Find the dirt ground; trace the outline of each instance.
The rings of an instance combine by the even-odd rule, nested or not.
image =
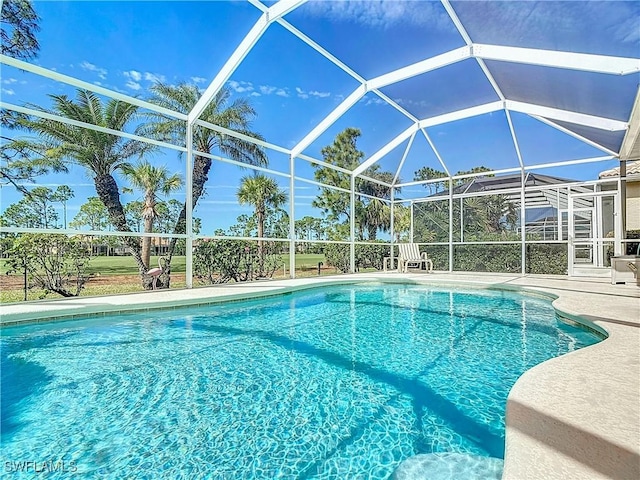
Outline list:
[[[98,288],[102,287],[106,289],[110,286],[125,286],[123,285],[131,286],[131,291],[136,291],[136,286],[140,286],[140,277],[137,275],[109,275],[101,276],[99,275],[91,277],[85,285],[85,288],[97,287]],[[23,287],[23,275],[0,275],[0,290],[8,291],[13,290],[21,290]],[[186,280],[184,272],[171,275],[172,286],[176,286],[177,288],[184,287]],[[298,272],[298,277],[317,276],[316,269]],[[331,268],[322,268],[322,275],[328,275],[335,274],[335,270],[332,266]],[[274,276],[274,278],[282,278],[282,271],[279,275]],[[103,292],[99,294],[104,294],[107,292]]]
[[[87,287],[116,285],[131,284],[140,284],[140,275],[112,275],[108,276],[92,276],[86,284]],[[19,275],[0,275],[0,289],[13,290],[23,288],[23,276]],[[183,283],[185,282],[185,274],[172,274],[171,277],[172,282]]]

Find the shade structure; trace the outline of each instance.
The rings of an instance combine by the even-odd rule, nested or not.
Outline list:
[[[432,128],[502,111],[509,116],[515,111],[540,120],[613,157],[618,156],[629,122],[638,86],[638,42],[632,33],[638,16],[637,5],[594,2],[503,2],[503,9],[480,2],[393,2],[393,7],[378,9],[367,2],[346,2],[327,6],[322,2],[292,2],[284,16],[273,19],[268,6],[254,2],[277,28],[282,26],[361,84],[299,140],[291,150],[294,155],[304,151],[367,96],[367,92],[381,93],[379,100],[392,106],[414,124],[365,157],[358,173],[377,162],[421,128]],[[443,165],[433,165],[449,172],[448,162],[457,163],[459,159],[442,155]],[[617,35],[606,35],[607,27],[621,21],[622,29]],[[528,161],[514,153],[511,159],[513,166],[526,166]],[[348,28],[352,28],[352,42],[337,41]],[[510,139],[517,149],[518,130],[511,128]],[[353,20],[372,15],[379,23]],[[396,180],[411,176],[396,170]],[[240,46],[238,54],[251,50]],[[405,26],[408,31],[402,35],[398,32]],[[431,148],[439,148],[437,140]]]

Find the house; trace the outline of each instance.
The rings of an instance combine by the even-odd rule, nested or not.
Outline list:
[[[626,165],[626,231],[640,230],[640,160],[635,161],[628,161]],[[620,166],[612,169],[604,171],[599,174],[600,179],[615,177],[620,176]]]

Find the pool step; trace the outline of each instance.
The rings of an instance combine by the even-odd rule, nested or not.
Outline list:
[[[503,468],[503,459],[451,452],[438,452],[440,453],[422,454],[416,455],[405,460],[397,467],[391,480],[457,480],[468,479],[501,480]]]

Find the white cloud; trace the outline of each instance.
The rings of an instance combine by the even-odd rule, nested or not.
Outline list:
[[[123,72],[125,76],[136,82],[138,82],[141,80],[142,76],[140,72],[133,70],[129,71],[127,71]]]
[[[273,86],[265,85],[260,85],[259,88],[260,92],[265,95],[269,95],[275,92],[278,88]]]
[[[136,91],[142,89],[141,82],[143,80],[154,83],[164,83],[166,79],[165,75],[156,74],[149,72],[144,72],[144,73],[134,70],[130,70],[128,71],[124,71],[123,74],[128,80],[125,85],[129,88]]]
[[[195,76],[190,79],[195,83],[197,84],[206,82],[207,80],[206,78],[202,77]]]
[[[106,79],[107,71],[106,69],[98,67],[95,65],[87,61],[83,61],[80,65],[80,67],[84,70],[96,73],[101,79]]]
[[[329,19],[355,22],[369,27],[380,28],[388,28],[392,26],[409,24],[434,27],[441,29],[451,28],[451,22],[445,10],[438,4],[434,2],[374,0],[366,1],[333,1],[309,2],[306,6],[304,11],[311,16],[321,16]]]
[[[141,89],[141,85],[138,83],[131,80],[128,80],[125,85],[129,88],[136,91]]]
[[[614,37],[624,43],[630,43],[632,44],[637,43],[640,38],[640,30],[638,27],[638,20],[636,15],[630,15],[625,19],[620,22],[617,27],[612,28],[614,33]]]
[[[3,79],[2,83],[7,84],[12,84],[17,82],[17,79],[13,78]]]
[[[237,93],[243,93],[255,91],[252,83],[251,82],[239,81],[232,80],[228,82],[228,84],[232,90],[233,90]]]
[[[102,83],[98,81],[94,81],[93,83],[98,86],[102,86]]]
[[[300,199],[316,199],[317,197],[317,195],[300,195],[296,194],[295,197],[296,201]],[[297,205],[298,205],[297,201],[296,204]]]
[[[415,100],[399,98],[394,98],[393,100],[400,105],[407,106],[411,106],[425,108],[429,107],[431,104],[429,101],[425,100],[415,101]]]
[[[26,187],[32,187],[43,186],[51,188],[52,187],[58,187],[64,184],[56,183],[43,183],[28,182],[20,184]],[[95,183],[75,183],[70,185],[65,183],[64,185],[69,186],[76,188],[83,187],[94,187]]]
[[[321,98],[325,98],[330,96],[331,95],[330,92],[321,92],[313,90],[309,92],[309,95]]]
[[[325,98],[331,96],[331,92],[322,92],[314,90],[307,92],[306,92],[299,87],[295,87],[296,92],[298,97],[303,99],[307,99],[311,96],[318,98]]]
[[[149,72],[145,72],[144,77],[144,79],[150,82],[155,83],[163,83],[166,81],[166,77],[164,75],[156,74]]]
[[[197,203],[200,205],[206,204],[211,205],[234,205],[238,207],[238,208],[231,210],[245,210],[249,207],[243,207],[241,204],[240,206],[237,200],[201,200]]]
[[[1,89],[2,93],[3,93],[10,96],[15,94],[15,91],[12,89],[7,89],[3,88]]]
[[[251,96],[256,97],[263,95],[275,95],[287,98],[291,96],[290,93],[289,88],[285,87],[280,87],[269,85],[260,85],[255,87],[252,82],[231,80],[227,84],[235,93],[248,94]],[[308,94],[298,87],[296,87],[295,90],[297,95],[301,98],[309,98]],[[322,92],[315,92],[320,94]]]
[[[209,186],[208,185],[207,190],[211,189],[212,191],[216,191],[220,189],[230,189],[237,190],[238,186],[237,185],[233,185],[222,184],[218,185],[215,185]]]
[[[384,105],[388,102],[386,102],[382,99],[376,96],[376,97],[363,98],[362,102],[363,101],[365,102],[365,106],[374,105]]]

